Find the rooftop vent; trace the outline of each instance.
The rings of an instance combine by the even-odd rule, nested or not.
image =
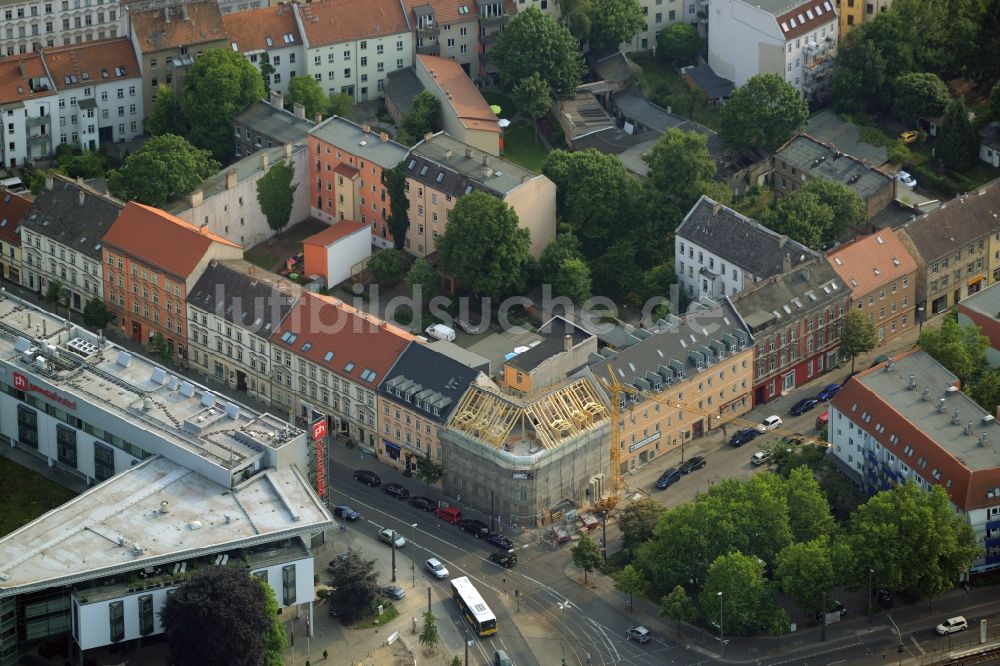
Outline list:
[[[130,366],[132,357],[131,358],[131,354],[125,351],[120,351],[118,355],[116,363],[121,367],[126,368]]]
[[[956,408],[953,413],[951,420],[952,425],[958,425],[960,422],[960,417],[959,412]]]
[[[989,414],[985,414],[982,418],[981,420],[983,425],[987,425],[995,421],[995,417],[994,416]]]
[[[944,413],[945,409],[945,402],[946,402],[944,398],[940,398],[938,403],[937,408],[936,407],[938,413]]]
[[[979,440],[979,444],[984,447],[989,445],[989,440],[986,432],[984,431],[980,433]]]
[[[159,513],[164,514],[168,514],[169,512],[169,502],[164,500],[160,504]]]
[[[973,424],[970,420],[966,425],[963,430],[963,435],[968,435],[972,434],[973,430]]]
[[[910,375],[908,379],[908,383],[907,386],[908,390],[913,390],[916,388],[917,384],[916,380],[914,375]]]
[[[931,387],[927,386],[923,391],[921,398],[922,400],[927,401],[929,400],[930,395],[931,391]]]

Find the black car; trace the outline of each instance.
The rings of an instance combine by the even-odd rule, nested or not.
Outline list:
[[[695,456],[682,463],[678,469],[683,474],[687,474],[705,467],[707,460],[701,456]]]
[[[458,524],[459,528],[474,535],[477,539],[488,536],[490,532],[489,527],[481,521],[472,519],[463,519]]]
[[[437,503],[426,497],[420,496],[409,497],[408,503],[412,506],[419,509],[430,512],[437,508]]]
[[[793,405],[790,411],[790,415],[797,416],[801,415],[811,410],[816,406],[819,401],[816,397],[812,397],[802,399]]]
[[[833,383],[828,385],[817,394],[816,398],[821,401],[829,401],[837,394],[842,387],[842,385],[837,383]]]
[[[334,515],[349,521],[353,521],[358,520],[360,516],[358,512],[348,505],[339,505],[334,507],[333,511]]]
[[[840,602],[836,600],[833,600],[828,607],[828,613],[838,612],[841,618],[845,616],[847,612],[846,607]],[[816,612],[816,619],[817,623],[823,623],[824,619],[824,614],[821,612]]]
[[[661,474],[655,483],[657,489],[666,489],[681,478],[682,474],[677,468],[669,468]]]
[[[489,559],[493,562],[507,569],[513,568],[517,563],[517,557],[516,553],[511,553],[503,551],[498,551],[490,554]]]
[[[877,590],[877,601],[882,608],[888,609],[892,609],[894,605],[891,592],[885,588],[881,588]]]
[[[736,447],[740,447],[756,438],[761,433],[755,428],[748,428],[741,430],[734,434],[730,441],[730,446]]]
[[[356,470],[353,474],[353,478],[373,488],[378,487],[381,483],[380,478],[373,472],[369,470]]]
[[[388,483],[382,486],[382,491],[386,494],[401,500],[409,498],[409,491],[401,485],[397,483]]]
[[[493,533],[486,538],[486,542],[499,548],[508,550],[514,547],[513,541],[505,535]]]

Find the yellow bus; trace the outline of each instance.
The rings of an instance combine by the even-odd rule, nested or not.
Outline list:
[[[497,632],[496,618],[479,593],[467,577],[460,577],[451,580],[452,595],[463,616],[472,628],[480,636],[489,636]]]

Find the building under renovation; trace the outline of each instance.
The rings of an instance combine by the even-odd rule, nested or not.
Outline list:
[[[551,514],[595,501],[610,490],[608,404],[591,378],[569,380],[543,393],[520,399],[475,386],[466,393],[447,425],[438,432],[444,446],[445,490],[466,504],[491,514],[503,526],[508,522],[528,525],[549,518]]]

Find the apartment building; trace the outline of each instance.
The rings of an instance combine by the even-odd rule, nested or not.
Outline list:
[[[892,0],[838,0],[837,5],[840,22],[840,38],[843,39],[856,26],[874,19],[879,13],[887,10],[892,5]]]
[[[831,446],[830,454],[847,476],[871,495],[911,480],[926,491],[938,485],[945,489],[955,510],[973,529],[983,553],[970,569],[970,573],[980,573],[1000,568],[1000,467],[997,463],[997,447],[1000,440],[1000,429],[993,414],[983,409],[959,389],[959,379],[923,351],[911,350],[877,367],[866,370],[850,379],[830,403],[828,436]]]
[[[0,163],[5,167],[19,167],[32,160],[48,157],[54,149],[54,120],[58,97],[39,54],[28,54],[20,57],[0,60]]]
[[[406,184],[410,205],[408,213],[410,223],[403,248],[420,258],[436,251],[438,237],[443,234],[448,223],[448,214],[459,198],[475,190],[488,193],[504,201],[518,215],[519,225],[530,232],[530,252],[536,259],[556,235],[556,186],[548,178],[461,142],[442,131],[426,138],[414,146],[406,160]]]
[[[989,346],[986,351],[987,362],[994,367],[1000,367],[1000,288],[994,284],[968,297],[959,303],[957,310],[957,319],[959,324],[965,326],[971,325],[979,327],[982,333],[989,338]]]
[[[792,391],[796,386],[806,383],[830,370],[838,364],[838,354],[843,318],[850,304],[851,292],[824,258],[805,263],[789,273],[766,280],[731,298],[732,304],[751,333],[755,347],[753,388],[754,392],[753,405],[757,406]]]
[[[187,296],[212,260],[242,259],[242,248],[237,244],[192,225],[161,210],[130,201],[101,240],[105,300],[113,317],[112,325],[137,342],[148,345],[157,333],[165,338],[168,353],[181,361],[187,358]]]
[[[916,218],[897,229],[899,239],[917,262],[916,297],[918,311],[923,308],[923,317],[928,318],[947,311],[969,295],[976,293],[992,282],[1000,279],[1000,220],[993,216],[1000,207],[1000,180],[994,180],[971,193],[954,198],[936,209]]]
[[[256,151],[291,144],[305,144],[308,139],[308,133],[315,123],[304,117],[304,109],[296,107],[294,112],[283,109],[283,97],[272,91],[269,101],[259,100],[251,103],[234,117],[235,157],[244,157],[252,155]]]
[[[408,152],[406,147],[390,139],[386,133],[373,134],[368,125],[358,125],[346,119],[334,116],[310,129],[309,136],[311,213],[314,217],[332,223],[344,219],[371,225],[373,243],[384,248],[393,247],[393,242],[386,223],[391,209],[389,198],[383,183],[383,172],[393,168],[405,159]]]
[[[780,75],[807,98],[825,97],[829,86],[839,32],[837,13],[832,0],[733,0],[709,4],[708,63],[715,73],[742,87],[753,75],[769,73]]]
[[[516,11],[513,0],[475,0],[474,9],[478,15],[479,25],[479,68],[478,77],[483,78],[488,75],[495,80],[498,70],[492,56],[492,48]]]
[[[894,201],[896,190],[896,182],[894,178],[875,169],[860,160],[839,151],[806,134],[799,134],[776,151],[773,157],[773,183],[778,194],[784,196],[800,189],[806,183],[817,178],[839,183],[854,192],[865,205],[866,219],[870,219]]]
[[[60,144],[79,145],[83,150],[97,151],[102,144],[123,142],[133,139],[143,132],[144,106],[141,92],[142,77],[132,44],[127,38],[89,42],[82,44],[45,50],[43,57],[59,96],[58,107],[59,127],[52,130],[58,131]]]
[[[891,229],[885,229],[871,235],[857,238],[834,249],[826,255],[830,265],[851,290],[852,306],[867,316],[875,328],[879,345],[911,330],[916,323],[916,263]]]
[[[6,0],[0,4],[3,20],[0,36],[0,53],[9,56],[39,51],[43,49],[117,37],[125,33],[123,24],[124,12],[118,0]]]
[[[597,336],[556,315],[543,324],[538,330],[539,340],[529,347],[522,348],[505,358],[498,374],[498,380],[501,390],[512,395],[524,397],[541,392],[553,385],[565,381],[567,377],[587,363],[592,355],[598,352]]]
[[[619,45],[622,51],[629,53],[644,51],[655,51],[657,46],[656,35],[660,32],[674,24],[679,23],[696,24],[699,18],[696,10],[703,9],[709,4],[704,0],[638,0],[644,12],[645,26],[632,39]]]
[[[46,176],[45,187],[32,203],[31,208],[21,220],[21,235],[23,268],[21,275],[23,285],[44,295],[51,281],[59,281],[69,291],[69,307],[81,313],[90,299],[105,300],[102,278],[102,238],[122,212],[121,203],[86,186],[57,174]]]
[[[322,0],[314,3],[293,5],[297,21],[306,46],[304,74],[312,75],[329,93],[342,92],[350,95],[360,102],[381,96],[388,72],[412,66],[414,51],[413,36],[401,3],[390,0]]]
[[[272,68],[265,78],[270,90],[281,95],[286,95],[290,80],[296,76],[305,76],[304,48],[292,4],[280,4],[275,6],[230,13],[223,11],[222,21],[231,49],[242,54],[259,70],[266,64]]]
[[[199,54],[210,48],[232,48],[228,40],[218,4],[213,0],[206,0],[131,12],[129,35],[139,59],[143,76],[142,95],[143,108],[151,109],[153,100],[161,84],[170,85],[179,96],[184,75],[193,64]]]
[[[31,206],[31,201],[19,195],[0,188],[0,270],[3,278],[17,284],[21,284],[22,259],[21,248],[21,221],[27,214]]]
[[[341,438],[348,438],[364,450],[375,455],[379,434],[376,401],[378,387],[414,336],[408,332],[329,297],[307,292],[300,297],[272,334],[273,358],[273,402],[285,406],[297,422],[307,421],[311,424],[314,411],[326,415],[329,428]]]
[[[415,73],[422,86],[439,100],[443,131],[456,139],[494,156],[499,156],[502,146],[502,137],[497,116],[469,77],[456,62],[441,57],[418,54],[416,58]]]
[[[754,353],[750,332],[728,300],[700,299],[683,319],[672,316],[640,341],[590,365],[590,372],[607,382],[619,383],[625,387],[619,394],[619,420],[617,448],[621,474],[633,471],[674,450],[680,449],[730,420],[746,413],[752,408]]]
[[[687,214],[675,233],[675,262],[679,287],[692,299],[707,297],[716,299],[737,294],[763,280],[785,273],[818,256],[815,252],[720,203],[703,195]]]
[[[479,77],[479,56],[481,52],[479,14],[472,0],[462,0],[458,2],[450,0],[403,0],[407,20],[413,31],[416,55],[438,56],[454,60],[469,77]]]

